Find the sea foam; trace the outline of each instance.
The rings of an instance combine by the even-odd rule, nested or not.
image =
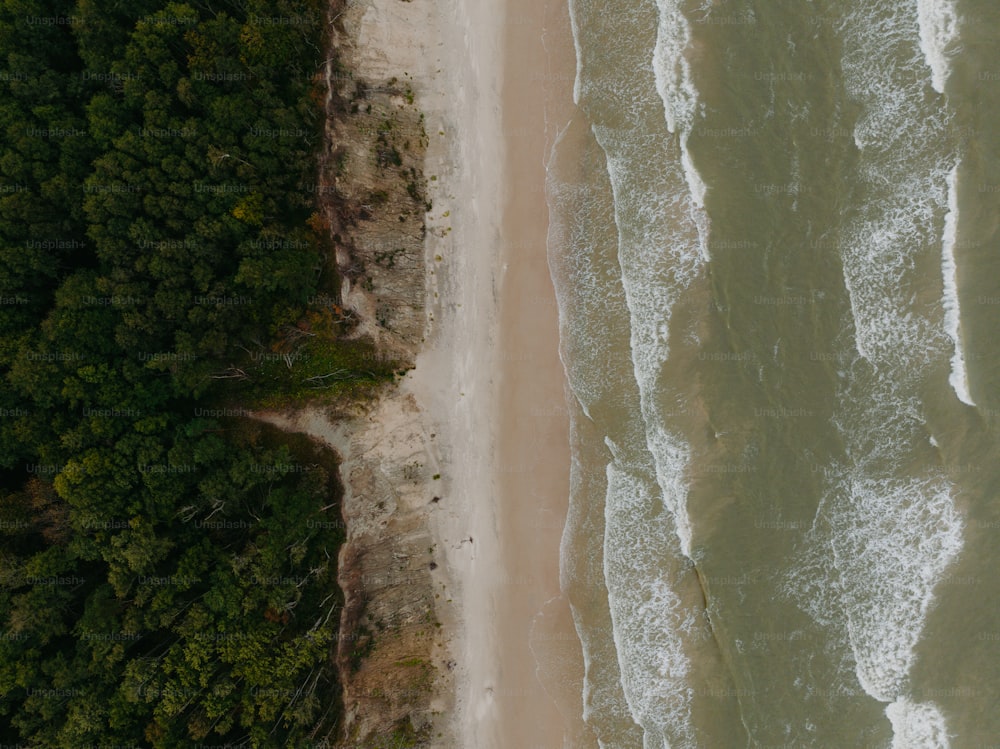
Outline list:
[[[684,651],[682,633],[695,627],[695,613],[684,608],[663,572],[677,562],[671,553],[673,529],[670,519],[665,513],[655,511],[659,503],[657,485],[639,472],[627,469],[617,460],[607,468],[608,489],[606,505],[605,572],[625,695],[634,718],[644,729],[644,748],[670,747],[670,737],[684,747],[692,744],[690,705],[693,691],[688,680],[691,665]],[[618,452],[614,444],[608,443],[612,453]]]
[[[662,101],[668,130],[674,134],[690,132],[698,107],[698,92],[693,82],[690,65],[685,53],[691,42],[691,25],[681,12],[677,0],[657,0],[658,17],[657,36],[653,54],[653,66],[657,90]]]
[[[848,633],[857,663],[857,678],[866,692],[882,702],[892,702],[905,692],[923,622],[932,603],[934,586],[961,549],[962,522],[954,507],[948,482],[942,477],[899,479],[888,477],[873,479],[866,470],[842,487],[829,516],[836,571],[842,582],[842,604],[847,617]]]
[[[955,248],[957,239],[958,209],[957,186],[959,165],[955,165],[948,175],[948,212],[946,216],[942,242],[942,267],[944,290],[945,329],[954,344],[954,351],[951,361],[952,367],[949,380],[958,398],[969,406],[976,406],[970,394],[960,327],[961,322],[959,297],[957,283],[957,265],[955,255]]]
[[[611,458],[603,442],[608,415],[632,414],[635,425],[642,424],[628,350],[630,318],[620,280],[611,188],[608,181],[604,155],[585,121],[575,120],[560,133],[547,166],[546,193],[550,214],[547,243],[549,264],[557,296],[560,324],[560,350],[572,397],[569,408],[572,452],[569,511],[561,545],[561,586],[568,594],[585,661],[583,696],[584,719],[598,739],[601,749],[626,749],[642,743],[642,732],[626,702],[605,576],[605,503],[607,492],[606,467]],[[639,434],[619,441],[634,450],[644,450],[644,438]]]
[[[959,21],[953,0],[918,0],[917,11],[920,47],[931,73],[931,82],[934,89],[943,94],[950,71],[950,58],[959,35]]]
[[[677,0],[657,0],[658,17],[657,36],[652,59],[656,88],[662,103],[667,130],[678,136],[681,152],[680,161],[691,203],[689,213],[698,230],[700,252],[705,262],[710,260],[707,216],[705,209],[706,184],[694,164],[688,146],[689,137],[700,108],[698,91],[693,79],[690,62],[687,55],[692,39],[690,23],[681,11]]]
[[[950,743],[943,716],[937,706],[932,703],[914,703],[902,697],[886,707],[886,714],[893,726],[894,736],[891,749],[948,749]]]
[[[680,737],[683,746],[690,745],[690,698],[681,629],[692,626],[694,613],[683,610],[662,571],[681,554],[691,554],[693,529],[688,515],[686,473],[690,457],[686,443],[669,431],[657,407],[658,376],[669,355],[669,324],[674,303],[699,272],[696,230],[683,222],[686,194],[679,173],[671,168],[669,144],[664,138],[594,125],[594,132],[606,155],[608,175],[613,189],[621,280],[630,317],[630,343],[633,372],[639,396],[635,424],[644,432],[645,444],[610,445],[617,459],[609,468],[606,503],[605,570],[624,692],[634,718],[644,729],[644,747],[669,747],[668,737]],[[662,157],[650,162],[650,153]]]
[[[681,439],[669,432],[656,406],[658,376],[669,355],[670,322],[673,308],[682,292],[689,287],[701,269],[697,228],[684,218],[690,217],[688,193],[675,166],[678,154],[664,138],[594,126],[598,141],[607,154],[608,170],[615,197],[615,222],[619,230],[619,258],[626,299],[631,316],[631,347],[635,378],[639,388],[642,416],[646,426],[647,446],[655,461],[664,503],[674,516],[682,553],[689,556],[692,552],[692,527],[686,504],[687,492],[683,478],[687,464],[687,450]],[[651,164],[647,159],[651,152],[660,158]]]

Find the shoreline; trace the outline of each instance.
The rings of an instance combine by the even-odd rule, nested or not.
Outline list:
[[[446,497],[429,517],[433,536],[448,560],[437,584],[457,593],[458,607],[438,607],[456,664],[453,727],[458,746],[481,749],[586,747],[597,743],[582,721],[583,656],[568,604],[560,589],[560,546],[568,507],[570,458],[564,370],[559,355],[558,313],[546,252],[548,213],[545,196],[545,165],[558,128],[570,112],[575,61],[567,7],[554,2],[539,5],[519,0],[488,8],[459,0],[434,10],[447,70],[459,79],[434,81],[435,93],[418,91],[418,105],[427,113],[429,134],[442,130],[450,137],[430,144],[425,167],[434,207],[428,217],[428,339],[402,389],[416,397],[432,430],[440,433]]]
[[[355,467],[376,476],[394,499],[407,498],[366,529],[373,543],[348,564],[359,567],[364,588],[363,556],[381,545],[387,570],[404,544],[399,528],[416,537],[413,573],[419,572],[438,623],[431,660],[439,671],[406,717],[427,717],[434,730],[408,746],[547,749],[552,746],[591,749],[597,741],[583,722],[583,657],[561,581],[563,543],[569,560],[572,548],[564,530],[568,500],[570,459],[564,372],[559,357],[558,315],[548,267],[545,167],[556,131],[569,121],[573,61],[566,8],[511,0],[494,7],[456,0],[438,4],[369,0],[348,6],[359,21],[353,51],[370,64],[371,80],[392,90],[400,74],[415,91],[419,110],[427,115],[427,150],[420,155],[427,189],[426,239],[408,267],[375,278],[376,290],[359,291],[352,279],[346,296],[381,346],[405,352],[416,367],[350,423],[343,470],[350,484]],[[738,691],[712,687],[717,656],[711,645],[690,648],[705,688],[697,689],[699,720],[728,709]],[[403,340],[382,319],[395,302],[378,283],[404,280],[422,288],[408,320],[417,336]],[[371,514],[378,494],[354,491],[354,511]],[[391,685],[392,673],[383,657],[368,664],[369,673]],[[399,605],[413,589],[398,589],[387,598],[387,606]],[[754,408],[754,417],[795,417],[794,409],[769,414]],[[686,591],[703,602],[710,597],[707,584]],[[722,443],[695,452],[712,454],[729,449]],[[704,577],[715,584],[735,577]],[[427,470],[405,473],[416,462]]]
[[[570,117],[575,60],[567,6],[552,1],[506,0],[505,83],[502,95],[503,137],[508,149],[502,256],[504,274],[499,303],[501,372],[495,406],[498,422],[499,543],[503,576],[497,583],[498,650],[505,655],[497,678],[497,747],[518,746],[551,749],[597,746],[583,720],[583,655],[566,595],[560,587],[561,543],[569,504],[570,445],[565,373],[560,357],[558,309],[547,257],[548,209],[545,190],[546,167],[558,131]]]

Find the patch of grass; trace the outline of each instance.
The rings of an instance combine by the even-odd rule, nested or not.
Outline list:
[[[370,339],[338,340],[328,334],[318,333],[300,340],[294,347],[285,346],[279,351],[258,350],[245,353],[237,365],[247,374],[248,379],[234,384],[234,395],[258,408],[278,408],[298,405],[315,399],[326,400],[355,397],[365,399],[372,396],[380,386],[393,380],[400,363],[379,356]]]
[[[397,665],[406,667],[410,667],[423,666],[427,664],[427,660],[420,658],[409,658],[401,661],[397,661]]]

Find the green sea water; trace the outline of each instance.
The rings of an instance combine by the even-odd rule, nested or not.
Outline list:
[[[572,392],[573,487],[563,551],[564,577],[586,658],[585,719],[604,747],[984,747],[1000,743],[1000,586],[998,418],[1000,414],[1000,297],[998,119],[1000,112],[1000,9],[991,3],[900,0],[869,2],[714,2],[570,0],[578,64],[574,112],[553,150],[548,170],[550,264],[559,297],[563,355]]]

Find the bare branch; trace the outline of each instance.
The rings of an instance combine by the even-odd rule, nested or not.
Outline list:
[[[219,373],[207,375],[209,379],[231,379],[246,380],[250,378],[243,369],[230,365],[231,366]]]

